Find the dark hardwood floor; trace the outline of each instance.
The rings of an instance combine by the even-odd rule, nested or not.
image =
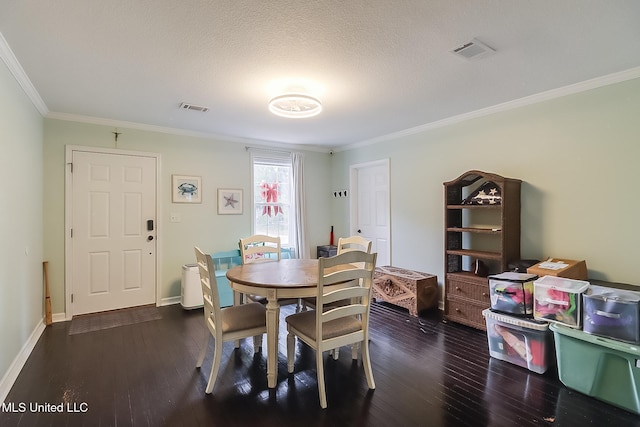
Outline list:
[[[202,310],[185,311],[179,305],[159,308],[163,319],[69,336],[70,322],[56,323],[46,329],[10,392],[0,413],[0,426],[333,426],[640,426],[640,417],[566,388],[559,382],[555,368],[542,375],[490,357],[484,332],[439,320],[437,311],[418,319],[410,317],[407,312],[381,304],[373,304],[371,320],[371,351],[376,390],[369,391],[361,364],[352,363],[350,350],[344,349],[336,362],[325,356],[328,409],[322,410],[319,405],[313,352],[299,342],[295,373],[291,376],[286,373],[286,340],[281,332],[278,385],[274,390],[267,389],[265,352],[254,356],[251,340],[245,340],[238,351],[226,342],[219,378],[212,395],[205,395],[204,391],[211,364],[211,348],[202,369],[196,369],[195,364],[204,334]],[[35,404],[68,405],[63,413],[31,411],[30,406]],[[283,317],[293,309],[283,306]],[[11,402],[17,412],[9,412]],[[19,412],[22,404],[26,412]]]

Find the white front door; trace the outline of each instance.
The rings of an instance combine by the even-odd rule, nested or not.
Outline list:
[[[391,233],[390,220],[389,167],[388,160],[364,164],[351,166],[350,171],[350,185],[353,195],[351,199],[351,234],[361,236],[372,241],[372,252],[377,252],[377,266],[391,265],[390,231]]]
[[[156,158],[143,156],[81,151],[73,151],[71,183],[72,188],[71,257],[71,315],[90,313],[156,303]]]

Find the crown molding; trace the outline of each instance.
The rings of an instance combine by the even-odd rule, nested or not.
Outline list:
[[[44,117],[51,119],[98,125],[119,128],[124,128],[175,135],[209,139],[215,139],[224,142],[238,143],[239,144],[260,146],[266,149],[270,148],[285,149],[292,151],[296,150],[328,153],[331,149],[324,147],[277,143],[269,141],[246,138],[240,138],[203,132],[192,131],[184,129],[158,126],[132,122],[81,115],[55,112],[50,112]]]
[[[46,116],[49,112],[46,105],[33,85],[15,56],[1,32],[0,33],[0,57],[6,65],[25,93],[42,116]]]
[[[370,139],[341,147],[334,151],[344,151],[417,134],[423,132],[463,122],[471,119],[478,118],[550,100],[630,80],[640,78],[640,67],[636,67],[631,69],[599,77],[532,95],[481,109],[436,121],[404,130]]]

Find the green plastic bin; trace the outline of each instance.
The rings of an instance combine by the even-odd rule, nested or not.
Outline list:
[[[561,382],[568,387],[582,393],[640,415],[640,347],[636,345],[611,339],[591,335],[581,331],[557,324],[550,324],[550,328],[554,334],[558,373]]]

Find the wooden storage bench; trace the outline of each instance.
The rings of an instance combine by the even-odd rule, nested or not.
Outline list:
[[[429,274],[391,266],[376,267],[374,274],[373,293],[373,297],[401,307],[407,308],[412,316],[417,316],[420,311],[437,307],[438,299],[438,289],[437,276]]]

